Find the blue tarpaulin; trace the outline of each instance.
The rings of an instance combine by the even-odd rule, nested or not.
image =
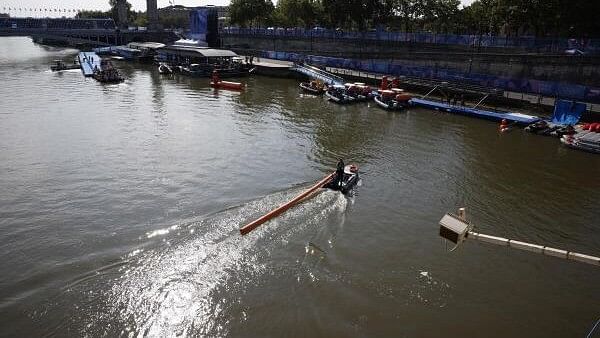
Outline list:
[[[208,9],[197,9],[190,12],[190,33],[198,35],[198,34],[203,35],[207,34],[208,13]]]
[[[555,104],[554,113],[552,118],[552,122],[557,124],[570,125],[575,125],[579,120],[581,116],[586,110],[586,104],[573,101],[565,100],[557,100]]]

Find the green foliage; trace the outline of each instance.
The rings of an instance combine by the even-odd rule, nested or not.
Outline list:
[[[232,0],[229,10],[231,23],[245,27],[250,26],[273,25],[281,27],[306,27],[321,26],[330,28],[353,29],[361,30],[379,27],[395,30],[458,34],[504,35],[513,36],[529,35],[557,37],[562,36],[600,36],[600,21],[596,17],[600,11],[600,0],[477,0],[469,6],[462,7],[460,0],[279,0],[275,9],[269,0]]]
[[[110,11],[115,22],[118,22],[118,14],[116,5],[117,5],[118,0],[109,0],[109,5],[111,6],[111,10]],[[127,9],[127,17],[129,22],[132,22],[136,20],[136,15],[134,11],[133,13],[131,9],[132,5],[127,1],[125,2]]]
[[[75,16],[75,18],[83,18],[87,19],[94,18],[112,18],[112,13],[109,11],[105,12],[101,11],[79,11]]]
[[[130,21],[130,25],[132,26],[143,27],[147,27],[148,23],[146,12],[133,12],[129,14],[131,18]]]
[[[239,25],[243,27],[249,26],[259,26],[262,24],[268,24],[272,22],[272,14],[274,10],[274,4],[269,0],[232,0],[229,6],[229,12],[231,23]]]
[[[275,26],[284,27],[296,27],[301,26],[309,28],[317,24],[318,21],[322,14],[323,10],[321,6],[321,3],[315,0],[279,0],[278,4],[273,13],[272,21]]]

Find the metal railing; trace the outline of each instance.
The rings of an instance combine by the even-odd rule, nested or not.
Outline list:
[[[600,39],[575,39],[526,36],[514,37],[481,35],[477,34],[467,35],[443,34],[420,32],[369,31],[349,31],[325,29],[281,28],[247,28],[225,27],[221,29],[221,35],[232,35],[299,38],[324,39],[355,40],[372,40],[386,42],[395,42],[458,45],[481,48],[516,48],[546,52],[557,52],[562,53],[568,49],[575,49],[595,54],[600,52]]]

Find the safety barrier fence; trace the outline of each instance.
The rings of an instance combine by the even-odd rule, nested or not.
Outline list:
[[[463,35],[411,32],[370,31],[366,32],[323,29],[281,28],[244,28],[224,27],[221,31],[221,35],[235,35],[273,37],[279,37],[324,39],[357,40],[355,39],[382,41],[436,44],[458,45],[475,47],[520,48],[542,52],[555,52],[562,53],[569,49],[576,49],[589,54],[600,54],[600,39],[573,39],[527,36],[512,37],[504,36],[474,35]]]
[[[117,28],[113,19],[85,19],[63,18],[0,18],[0,28],[21,29],[99,29],[104,29],[111,30]]]
[[[304,62],[324,68],[328,67],[339,68],[398,76],[407,76],[442,81],[455,82],[489,88],[496,88],[509,91],[570,99],[593,103],[600,103],[600,88],[568,83],[505,77],[472,73],[465,73],[454,70],[420,66],[405,65],[396,60],[369,59],[365,60],[318,56],[287,52],[263,51],[260,57],[296,62]]]

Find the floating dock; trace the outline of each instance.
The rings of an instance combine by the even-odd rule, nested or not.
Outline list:
[[[410,102],[412,105],[424,107],[430,109],[442,111],[450,113],[476,117],[494,121],[500,121],[504,119],[510,122],[522,125],[527,125],[539,121],[539,117],[530,115],[508,112],[497,112],[467,107],[465,106],[453,105],[440,102],[423,99],[413,98]]]
[[[102,70],[101,65],[101,59],[96,53],[92,52],[80,52],[78,56],[79,63],[81,67],[82,72],[84,76],[89,77],[93,75],[95,69]]]
[[[297,73],[292,70],[293,62],[282,61],[262,58],[255,58],[251,66],[255,69],[252,74],[283,78],[294,78]]]

